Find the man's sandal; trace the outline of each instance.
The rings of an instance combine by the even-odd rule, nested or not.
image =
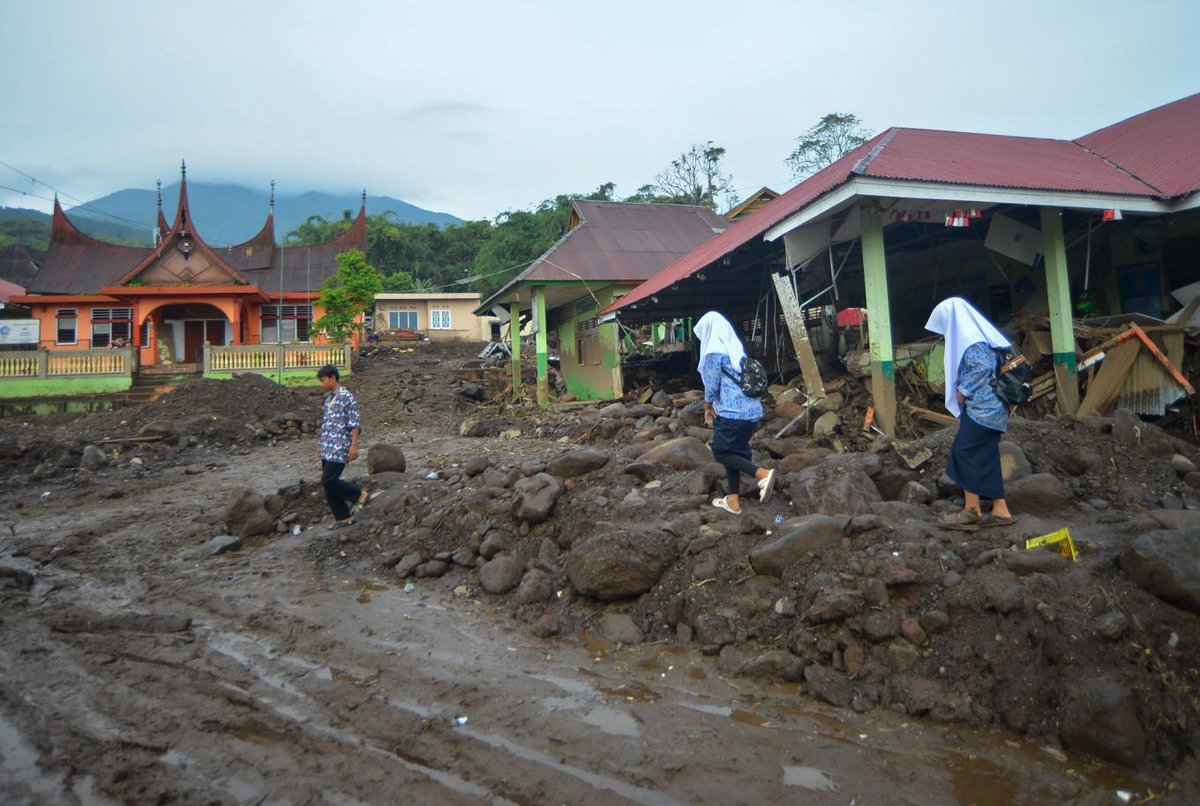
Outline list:
[[[978,529],[981,521],[981,515],[965,510],[961,510],[951,514],[945,515],[939,519],[938,525],[944,528],[962,531],[974,531]]]

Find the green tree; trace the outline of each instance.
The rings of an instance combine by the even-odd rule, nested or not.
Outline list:
[[[794,177],[806,177],[815,173],[864,143],[872,136],[871,132],[863,127],[858,117],[852,113],[828,113],[816,124],[797,138],[797,146],[783,162],[792,170]]]
[[[721,161],[726,153],[726,149],[715,144],[710,140],[700,144],[694,144],[654,178],[654,183],[642,186],[625,201],[645,203],[667,203],[701,205],[716,209],[719,202],[729,207],[735,206],[737,199],[733,191],[733,177],[722,172]]]
[[[361,251],[352,249],[336,256],[338,271],[326,280],[317,303],[324,308],[325,314],[315,323],[316,329],[327,334],[332,339],[344,339],[360,326],[354,320],[373,305],[374,297],[383,291],[383,280]]]
[[[288,246],[313,245],[328,242],[335,239],[349,230],[353,223],[353,218],[350,210],[344,210],[341,220],[329,221],[319,215],[310,216],[300,226],[285,235],[284,243]]]

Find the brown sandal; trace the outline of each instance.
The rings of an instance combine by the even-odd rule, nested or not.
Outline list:
[[[944,528],[962,531],[974,531],[978,529],[982,518],[980,514],[975,513],[968,510],[960,510],[951,515],[945,515],[938,520],[938,525]]]
[[[1018,522],[1018,516],[1014,515],[1006,518],[990,516],[978,525],[985,528],[1010,526]]]

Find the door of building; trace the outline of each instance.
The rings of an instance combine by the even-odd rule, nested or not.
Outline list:
[[[205,321],[185,321],[184,326],[184,354],[180,360],[185,363],[202,363],[201,351],[203,346],[205,334]]]

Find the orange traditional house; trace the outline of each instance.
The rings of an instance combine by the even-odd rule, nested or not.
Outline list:
[[[260,231],[242,244],[215,247],[207,244],[192,225],[184,166],[175,221],[168,228],[158,199],[158,244],[152,248],[118,245],[91,238],[76,227],[55,200],[50,244],[39,271],[29,283],[28,293],[12,300],[30,308],[31,316],[41,321],[38,346],[54,357],[60,352],[131,346],[140,367],[170,367],[174,372],[202,371],[219,377],[240,370],[274,372],[277,362],[261,357],[237,359],[238,350],[219,351],[221,365],[205,364],[206,349],[281,345],[263,354],[277,353],[288,368],[298,369],[326,356],[309,355],[294,345],[317,345],[328,341],[313,332],[313,324],[324,313],[315,301],[326,278],[337,272],[336,255],[354,248],[366,252],[365,198],[351,229],[333,241],[316,245],[283,248],[275,243],[273,188],[269,212]]]

